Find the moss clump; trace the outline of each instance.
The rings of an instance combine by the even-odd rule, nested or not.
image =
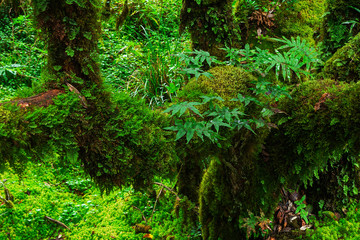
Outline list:
[[[325,0],[311,1],[313,0],[299,0],[294,3],[293,6],[280,12],[275,16],[277,28],[274,33],[278,37],[284,36],[288,38],[300,36],[300,37],[308,42],[313,45],[319,41],[319,37],[321,32],[321,28],[322,18],[326,11],[327,1]]]
[[[343,47],[337,50],[335,54],[326,62],[323,70],[324,76],[342,81],[351,82],[356,82],[360,80],[360,33],[356,36],[348,43]]]
[[[179,94],[180,99],[185,100],[200,101],[200,96],[205,95],[216,95],[221,97],[228,103],[226,104],[231,104],[230,100],[237,97],[238,93],[246,94],[250,94],[249,88],[253,86],[252,82],[256,81],[256,78],[248,72],[243,69],[232,66],[221,66],[210,69],[208,72],[214,76],[210,78],[201,75],[198,79],[193,78],[184,88]]]
[[[328,12],[324,20],[324,31],[322,35],[324,52],[330,54],[334,53],[348,42],[350,38],[356,35],[360,30],[360,24],[357,24],[352,28],[352,24],[342,24],[345,22],[359,19],[359,12],[355,8],[360,9],[360,2],[357,0],[328,0],[328,8],[326,12]],[[351,27],[353,31],[350,31]]]
[[[181,22],[179,31],[182,32],[187,28],[191,35],[192,45],[192,49],[208,51],[213,56],[219,57],[221,59],[225,58],[226,52],[220,49],[226,46],[231,47],[235,46],[240,36],[238,31],[233,22],[232,13],[232,0],[211,0],[203,1],[199,4],[194,0],[184,0],[180,16]]]

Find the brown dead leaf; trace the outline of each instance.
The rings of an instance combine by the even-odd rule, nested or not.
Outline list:
[[[326,100],[330,98],[332,96],[328,93],[324,93],[316,104],[315,103],[314,110],[317,111],[321,108],[321,104],[323,104]]]
[[[153,234],[152,236],[149,232],[147,235],[146,233],[143,237],[143,238],[152,239],[153,239]]]

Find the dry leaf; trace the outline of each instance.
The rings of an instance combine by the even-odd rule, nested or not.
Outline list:
[[[142,237],[144,238],[153,239],[153,234],[152,236],[149,232],[148,234],[146,234]]]

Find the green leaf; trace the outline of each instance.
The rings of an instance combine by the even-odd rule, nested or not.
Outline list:
[[[53,66],[53,67],[55,71],[58,71],[63,67],[59,65],[57,65]]]
[[[189,142],[192,138],[195,132],[195,129],[189,129],[187,132],[186,136],[187,142],[188,144]]]
[[[175,141],[177,141],[178,140],[186,134],[186,130],[182,128],[181,130],[180,128],[176,136]]]

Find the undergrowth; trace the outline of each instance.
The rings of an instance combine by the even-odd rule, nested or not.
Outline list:
[[[142,239],[147,236],[156,239],[198,239],[199,233],[197,226],[184,229],[181,225],[182,219],[175,216],[174,207],[176,197],[172,192],[163,189],[160,194],[161,186],[155,185],[156,195],[152,196],[146,193],[135,192],[131,187],[115,190],[111,194],[101,196],[100,192],[95,186],[90,179],[85,178],[83,173],[78,165],[70,165],[59,160],[50,160],[46,162],[30,163],[24,178],[20,179],[10,171],[0,175],[1,181],[14,197],[14,208],[7,208],[5,204],[0,205],[0,239],[45,239],[62,237],[66,239]],[[66,225],[69,230],[45,218],[45,215]],[[143,225],[151,226],[150,232],[142,232],[138,230]],[[0,186],[1,196],[3,196],[4,187]],[[171,187],[171,183],[167,182],[164,184]]]

